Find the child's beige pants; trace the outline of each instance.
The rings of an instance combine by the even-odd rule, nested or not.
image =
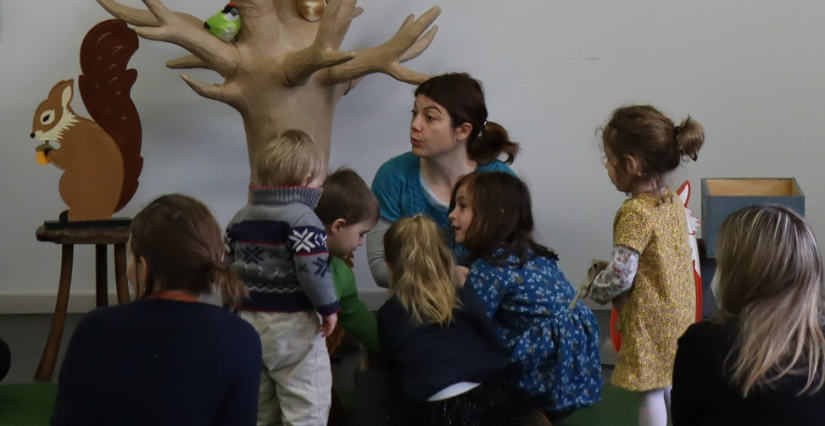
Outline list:
[[[315,312],[283,313],[276,313],[241,311],[242,318],[252,324],[260,336],[263,350],[263,366],[261,378],[258,413],[258,426],[282,425],[287,426],[326,426],[331,402],[332,380],[330,362],[325,340],[319,333],[320,319]]]

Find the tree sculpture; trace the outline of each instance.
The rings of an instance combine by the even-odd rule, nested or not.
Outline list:
[[[338,51],[352,20],[364,11],[352,0],[330,0],[328,4],[315,0],[235,0],[242,20],[242,27],[234,42],[224,42],[210,34],[203,26],[203,21],[189,14],[171,11],[159,0],[142,0],[148,10],[131,8],[112,0],[98,0],[99,4],[112,15],[136,26],[135,32],[143,38],[173,43],[187,49],[192,55],[169,61],[166,66],[173,69],[204,68],[217,72],[226,80],[221,84],[210,84],[194,80],[185,74],[180,76],[194,91],[203,97],[229,104],[241,114],[246,134],[251,173],[251,182],[255,182],[255,157],[261,146],[284,129],[301,128],[329,152],[334,111],[338,100],[356,85],[364,75],[375,73],[383,73],[403,82],[414,84],[424,81],[428,76],[404,67],[401,63],[416,57],[428,47],[437,32],[437,26],[428,29],[441,12],[437,5],[416,19],[410,14],[392,38],[378,46],[347,52]],[[310,4],[318,20],[308,13],[306,3]]]

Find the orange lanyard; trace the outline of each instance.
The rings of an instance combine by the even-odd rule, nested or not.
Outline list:
[[[186,302],[200,302],[199,297],[192,294],[183,290],[168,290],[155,293],[148,296],[149,299],[155,299],[170,300]]]

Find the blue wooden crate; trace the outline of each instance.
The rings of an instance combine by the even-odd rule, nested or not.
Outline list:
[[[805,212],[805,197],[795,178],[703,178],[701,182],[702,216],[701,230],[706,247],[706,254],[708,258],[716,258],[717,240],[718,233],[722,223],[726,217],[745,206],[759,204],[779,204],[790,208],[804,216]]]

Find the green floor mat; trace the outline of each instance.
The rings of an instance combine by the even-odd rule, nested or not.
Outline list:
[[[57,385],[53,383],[37,383],[33,384],[20,384],[0,385],[0,425],[29,426],[47,426],[52,413],[57,392]]]
[[[617,388],[609,384],[605,384],[602,393],[602,402],[598,403],[592,407],[586,409],[582,409],[577,411],[567,419],[561,422],[559,426],[595,426],[599,425],[622,426],[638,426],[638,412],[639,398],[637,394]]]
[[[53,383],[38,383],[34,384],[22,384],[0,385],[0,425],[29,426],[45,426],[49,424],[49,419],[53,410],[57,389],[57,385]],[[638,406],[638,396],[634,393],[622,390],[606,384],[602,392],[603,401],[590,408],[577,411],[571,417],[560,423],[560,426],[599,426],[603,425],[618,426],[638,426],[637,414]],[[338,391],[343,406],[349,411],[353,408],[355,395],[351,390]]]

